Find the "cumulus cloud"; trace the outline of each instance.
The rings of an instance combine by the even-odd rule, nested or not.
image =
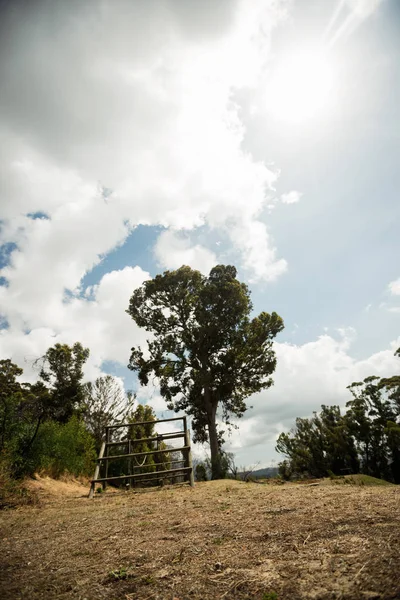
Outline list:
[[[299,202],[303,194],[301,192],[294,190],[290,191],[281,195],[281,202],[285,204],[291,204]]]
[[[125,267],[124,269],[110,272],[104,275],[98,284],[83,291],[83,295],[74,296],[63,302],[56,302],[49,304],[35,314],[34,326],[27,331],[14,324],[12,317],[10,328],[0,329],[0,355],[10,358],[24,368],[25,375],[32,380],[37,376],[32,364],[34,360],[44,354],[47,348],[58,342],[72,344],[78,340],[90,349],[91,353],[85,372],[86,377],[91,378],[99,375],[103,361],[114,361],[125,365],[129,362],[130,348],[134,345],[145,345],[148,334],[143,330],[138,328],[126,312],[132,292],[148,278],[149,274],[138,267]]]
[[[156,258],[160,266],[169,269],[176,269],[183,265],[187,265],[206,274],[216,265],[218,261],[215,253],[202,246],[197,244],[192,246],[188,237],[180,235],[173,231],[168,230],[160,234],[156,243],[154,250]]]
[[[393,281],[389,283],[388,287],[391,294],[391,295],[396,296],[400,296],[400,278],[398,279]]]
[[[120,223],[162,224],[167,227],[189,229],[205,223],[212,227],[224,225],[230,218],[256,220],[265,200],[265,192],[277,177],[274,172],[242,151],[243,128],[231,98],[232,89],[255,82],[264,61],[271,30],[280,18],[273,1],[221,3],[217,11],[213,3],[186,3],[164,2],[145,3],[116,0],[75,5],[73,12],[61,2],[14,3],[12,11],[3,9],[3,29],[0,71],[2,76],[0,133],[3,148],[8,148],[0,175],[4,184],[4,217],[15,221],[3,234],[3,240],[12,238],[13,227],[29,237],[30,228],[21,218],[26,212],[43,211],[52,218],[48,228],[52,228],[54,213],[68,203],[85,219],[91,218],[95,229],[101,216],[93,205],[98,183],[112,190],[110,211]],[[98,256],[104,252],[100,234],[91,236]],[[109,232],[110,244],[121,242],[121,230]],[[74,279],[79,281],[79,272],[88,266],[83,261]],[[64,226],[69,227],[69,214],[63,214]],[[188,37],[188,26],[196,35]]]
[[[389,302],[384,301],[378,306],[392,313],[400,313],[400,306],[398,303],[398,299],[400,295],[400,278],[392,281],[388,284],[386,294],[390,296]]]
[[[278,257],[266,227],[259,219],[266,202],[266,192],[272,188],[279,174],[241,149],[245,129],[240,119],[240,109],[232,100],[233,90],[256,83],[266,61],[271,32],[282,16],[282,7],[271,0],[205,2],[98,0],[87,4],[73,2],[73,10],[62,1],[28,3],[18,0],[1,8],[0,33],[1,114],[0,119],[0,184],[2,191],[0,244],[11,244],[11,253],[0,271],[0,308],[2,324],[8,323],[9,331],[2,331],[3,352],[40,353],[55,339],[93,338],[92,359],[97,365],[115,346],[104,332],[104,290],[108,281],[120,286],[130,272],[103,278],[91,299],[78,297],[82,278],[112,250],[123,243],[137,224],[162,225],[167,229],[156,242],[155,254],[162,266],[174,268],[185,262],[206,272],[217,261],[214,252],[200,245],[193,246],[178,233],[204,225],[220,230],[229,237],[250,277],[271,280],[283,273],[287,263]],[[118,346],[116,361],[123,357]]]
[[[249,278],[250,283],[255,283],[261,281],[274,281],[287,270],[287,261],[284,259],[278,259],[276,248],[272,245],[266,225],[259,221],[245,221],[239,224],[231,224],[230,231],[235,247],[241,249],[243,257],[243,265],[251,274]]]

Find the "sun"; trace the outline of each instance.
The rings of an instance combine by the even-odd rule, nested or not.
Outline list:
[[[279,120],[295,123],[311,120],[320,116],[327,112],[333,101],[334,81],[332,66],[322,53],[312,52],[300,52],[284,58],[277,64],[271,75],[268,87],[267,102],[268,111]]]

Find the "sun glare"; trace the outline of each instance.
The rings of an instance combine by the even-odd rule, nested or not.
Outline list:
[[[270,81],[267,104],[270,112],[278,119],[295,123],[313,119],[324,114],[332,103],[333,81],[333,73],[330,64],[322,55],[318,56],[314,53],[299,53],[299,54],[287,57],[279,63],[273,73]]]

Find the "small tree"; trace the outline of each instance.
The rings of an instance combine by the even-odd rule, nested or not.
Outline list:
[[[271,386],[273,382],[271,376],[276,366],[276,359],[272,344],[275,337],[283,328],[283,320],[275,313],[270,314],[263,312],[257,317],[250,319],[252,308],[249,291],[246,285],[236,280],[236,267],[220,265],[213,268],[208,277],[186,266],[172,272],[168,271],[145,283],[133,293],[127,311],[137,324],[152,334],[152,339],[148,341],[148,355],[139,347],[133,348],[128,367],[138,372],[140,383],[146,386],[152,373],[159,379],[161,395],[165,398],[169,409],[177,411],[183,410],[192,417],[194,441],[204,442],[208,440],[210,444],[213,479],[220,478],[222,474],[221,455],[222,436],[217,426],[217,410],[221,419],[229,426],[231,415],[241,417],[247,409],[245,399],[249,396]]]
[[[130,392],[126,394],[119,380],[111,375],[108,375],[98,378],[93,382],[84,383],[83,391],[82,417],[87,427],[93,435],[95,439],[97,452],[99,451],[104,435],[105,427],[109,425],[116,424],[124,421],[132,411],[135,403],[136,396]]]
[[[49,348],[43,357],[34,362],[40,366],[40,370],[39,377],[49,386],[51,394],[51,403],[48,408],[50,417],[55,420],[63,423],[67,422],[77,408],[82,404],[84,397],[82,381],[83,377],[83,367],[89,356],[89,349],[84,347],[78,342],[71,347],[66,344],[57,343],[54,347]]]

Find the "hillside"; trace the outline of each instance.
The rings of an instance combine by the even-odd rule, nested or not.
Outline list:
[[[267,478],[276,477],[278,474],[278,468],[276,467],[265,467],[267,468],[262,468],[254,470],[251,474],[253,477],[260,478]]]
[[[40,599],[144,599],[222,599],[285,600],[343,598],[347,600],[400,597],[400,521],[399,510],[400,488],[395,486],[340,485],[327,481],[311,485],[269,483],[262,485],[232,481],[220,481],[197,484],[193,490],[187,486],[129,492],[99,494],[90,502],[86,496],[88,489],[76,482],[68,493],[68,482],[58,487],[42,481],[41,505],[0,512],[1,546],[0,589],[4,600],[19,598]]]

